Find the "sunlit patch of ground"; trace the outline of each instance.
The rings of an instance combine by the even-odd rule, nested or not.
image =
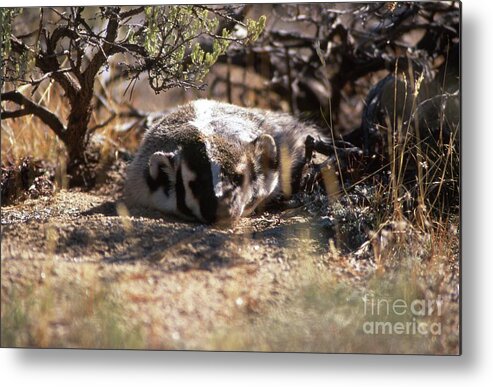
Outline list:
[[[375,243],[351,250],[334,242],[341,219],[315,218],[301,211],[270,213],[243,220],[232,228],[218,228],[157,217],[144,213],[125,216],[115,204],[115,196],[63,190],[51,197],[28,200],[19,205],[2,208],[2,290],[2,346],[135,348],[338,352],[441,353],[456,354],[459,348],[458,305],[458,235],[448,229],[433,235],[424,235],[407,226],[388,227],[380,232],[378,242],[379,257],[374,257]],[[365,295],[376,300],[441,300],[441,315],[417,316],[408,311],[403,315],[368,316],[363,299]],[[391,321],[441,323],[441,335],[401,334],[372,335],[364,332],[364,322],[379,319]]]

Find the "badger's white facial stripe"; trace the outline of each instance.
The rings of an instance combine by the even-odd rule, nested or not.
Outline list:
[[[214,134],[219,135],[232,136],[243,142],[247,143],[253,141],[260,133],[259,129],[255,124],[255,123],[236,116],[233,114],[228,114],[220,113],[217,102],[209,100],[198,100],[193,102],[195,118],[189,123],[194,126],[203,134],[207,136]],[[220,125],[216,124],[220,121]]]
[[[154,179],[158,179],[159,169],[161,167],[165,167],[167,173],[170,178],[173,174],[172,160],[175,155],[174,153],[155,152],[150,158],[149,163],[149,170],[150,176]]]
[[[188,166],[186,162],[181,162],[181,169],[183,182],[185,193],[185,203],[187,208],[200,220],[204,221],[201,212],[200,203],[193,193],[190,187],[190,182],[194,181],[197,176]]]
[[[157,190],[151,194],[150,199],[154,207],[166,213],[174,213],[177,211],[176,198],[175,193],[172,191],[168,197],[162,190]]]
[[[152,179],[156,180],[158,177],[160,164],[156,157],[151,157],[149,164],[149,172]]]
[[[251,122],[245,120],[240,117],[228,115],[221,118],[221,125],[215,130],[215,134],[230,136],[235,138],[245,143],[249,143],[255,139],[259,133],[258,128]]]
[[[212,147],[210,141],[206,140],[205,143],[207,155],[210,163],[210,167],[212,179],[212,186],[216,197],[219,198],[223,196],[223,187],[221,175],[221,165],[215,161],[212,155]]]
[[[209,124],[213,116],[213,112],[216,104],[214,101],[206,100],[199,100],[194,102],[195,117],[194,120],[190,121],[190,124],[194,126],[205,135],[211,135],[213,132],[213,128]]]

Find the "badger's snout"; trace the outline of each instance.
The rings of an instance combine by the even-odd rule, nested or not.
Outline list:
[[[234,223],[242,216],[244,205],[243,206],[241,195],[233,189],[222,191],[220,196],[216,196],[217,203],[216,212],[216,216],[215,223]]]
[[[242,212],[240,208],[230,206],[226,203],[222,203],[218,206],[216,218],[216,223],[233,223],[237,221],[241,218],[242,214]]]

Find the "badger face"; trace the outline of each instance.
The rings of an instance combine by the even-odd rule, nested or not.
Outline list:
[[[249,214],[274,191],[278,181],[277,150],[274,140],[270,135],[262,134],[250,143],[243,144],[223,139],[206,138],[200,141],[194,141],[179,147],[176,151],[171,153],[157,152],[150,156],[147,183],[152,192],[151,197],[153,207],[168,213],[173,213],[184,218],[198,220],[205,223],[226,222],[234,222],[244,215]]]

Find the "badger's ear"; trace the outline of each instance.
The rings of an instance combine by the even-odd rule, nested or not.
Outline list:
[[[149,174],[155,181],[158,177],[160,169],[164,169],[169,174],[174,170],[177,163],[177,152],[164,152],[158,151],[151,156],[149,160]]]
[[[262,134],[253,141],[252,144],[254,148],[254,152],[255,160],[260,163],[260,164],[264,170],[270,169],[273,170],[277,169],[278,165],[277,158],[277,148],[273,137],[267,134]]]

